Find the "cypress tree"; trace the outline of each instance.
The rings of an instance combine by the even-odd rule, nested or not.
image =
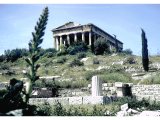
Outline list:
[[[142,62],[144,70],[147,71],[149,70],[149,64],[148,51],[147,39],[145,35],[145,33],[143,29],[141,29],[142,33],[141,35],[142,39]]]
[[[26,73],[26,75],[29,80],[29,81],[26,82],[27,86],[26,84],[26,93],[25,102],[27,103],[31,94],[32,90],[32,87],[35,82],[35,81],[39,79],[39,76],[37,75],[37,71],[40,66],[37,62],[39,60],[40,56],[40,49],[41,49],[40,45],[43,41],[43,40],[42,36],[43,37],[45,33],[44,32],[45,29],[47,24],[48,16],[49,12],[48,11],[48,7],[46,7],[43,11],[37,23],[36,24],[35,29],[34,27],[35,31],[33,32],[32,33],[32,38],[29,43],[28,46],[29,44],[29,57],[25,59],[26,62],[30,68],[29,71],[29,73]]]

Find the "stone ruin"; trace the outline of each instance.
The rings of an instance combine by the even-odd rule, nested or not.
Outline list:
[[[102,84],[102,80],[100,80],[99,76],[94,76],[93,75],[91,84],[88,85],[88,89],[92,92],[91,93],[90,95],[79,96],[75,96],[69,97],[71,96],[65,97],[59,97],[41,98],[30,98],[30,102],[31,104],[42,103],[46,101],[50,103],[56,103],[54,102],[58,101],[63,104],[106,104],[111,102],[117,99],[117,97],[130,96],[132,96],[131,88],[132,84],[124,84],[120,82],[116,82],[114,85],[110,83],[106,83]],[[104,91],[109,89],[111,89],[116,92],[115,93],[110,95],[104,95]]]

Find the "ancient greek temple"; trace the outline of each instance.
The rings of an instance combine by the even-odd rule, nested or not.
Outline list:
[[[106,40],[109,44],[111,49],[115,48],[117,46],[119,51],[122,51],[123,47],[123,43],[116,38],[116,36],[113,36],[109,34],[95,25],[90,23],[88,24],[83,25],[74,23],[75,22],[69,22],[52,30],[53,34],[54,42],[54,48],[57,50],[61,50],[61,47],[59,47],[64,45],[64,46],[68,45],[68,46],[76,42],[84,42],[88,45],[93,45],[94,43],[98,38],[98,37],[102,37],[106,39]]]

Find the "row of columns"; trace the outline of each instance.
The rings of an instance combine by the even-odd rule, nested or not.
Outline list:
[[[63,38],[62,37],[63,35],[59,36],[54,36],[54,47],[56,50],[60,50],[60,46],[64,44],[65,46],[65,43],[63,43]],[[89,45],[93,44],[92,43],[92,34],[93,33],[89,32]],[[71,43],[70,38],[70,34],[65,35],[67,36],[67,42],[70,46]],[[85,34],[83,31],[82,36],[82,42],[85,42]],[[74,42],[77,42],[77,33],[75,33],[74,36]]]

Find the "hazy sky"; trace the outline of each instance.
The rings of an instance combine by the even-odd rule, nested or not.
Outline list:
[[[70,4],[72,5],[67,4],[63,4],[55,5],[57,4],[42,5],[44,4],[38,5],[31,5],[33,4],[24,5],[26,4],[20,5],[13,4],[9,5],[4,5],[0,4],[0,54],[3,54],[4,50],[10,49],[21,48],[28,48],[28,42],[32,37],[30,33],[34,31],[34,27],[44,7],[47,6],[49,7],[49,18],[47,26],[45,33],[44,40],[42,44],[42,48],[53,48],[53,36],[51,30],[70,21],[73,21],[77,23],[83,24],[92,23],[99,27],[107,32],[112,35],[114,34],[117,35],[117,38],[124,43],[124,49],[130,48],[133,52],[133,53],[137,55],[141,55],[141,28],[143,28],[146,33],[146,36],[148,40],[148,44],[149,54],[155,54],[160,53],[160,33],[159,35],[160,27],[160,5],[148,5],[150,4],[142,5],[135,5],[137,4],[131,5],[127,5],[119,4],[121,5],[101,4]]]

